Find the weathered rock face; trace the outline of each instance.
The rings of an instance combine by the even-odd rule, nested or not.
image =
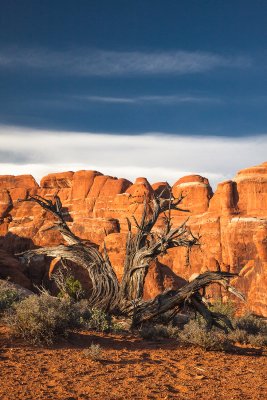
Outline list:
[[[172,190],[173,195],[178,198],[181,195],[185,196],[183,203],[183,208],[190,210],[190,214],[199,214],[208,211],[209,201],[213,194],[208,179],[202,177],[198,175],[191,175],[181,178],[173,185]]]
[[[127,226],[126,218],[132,219],[133,214],[137,220],[142,216],[144,198],[150,208],[154,193],[168,198],[170,190],[176,198],[182,193],[185,197],[181,207],[190,211],[186,214],[179,211],[172,212],[172,221],[174,225],[182,223],[186,217],[190,216],[188,223],[193,233],[201,235],[201,249],[195,248],[191,251],[189,264],[186,250],[182,248],[173,249],[152,264],[146,279],[145,292],[146,299],[169,287],[179,287],[194,273],[218,269],[238,272],[243,277],[236,280],[236,285],[247,295],[248,301],[246,306],[253,312],[267,316],[267,172],[267,162],[258,166],[242,170],[233,179],[219,184],[214,195],[207,179],[198,175],[192,175],[181,178],[171,187],[164,181],[152,185],[144,178],[137,178],[134,184],[126,180],[103,175],[96,171],[84,171],[49,174],[41,180],[40,187],[30,175],[16,176],[0,176],[0,245],[2,250],[14,254],[35,246],[54,245],[62,242],[61,236],[55,231],[46,229],[53,224],[53,218],[34,203],[17,201],[26,198],[27,194],[36,194],[49,198],[58,195],[61,199],[64,209],[66,219],[74,233],[85,240],[89,240],[101,245],[104,240],[116,273],[120,280],[122,273]],[[21,264],[14,264],[14,259],[0,262],[0,277],[9,278],[28,287],[31,283],[48,277],[48,262],[46,267],[41,263],[32,266],[26,272]],[[163,223],[160,217],[155,229],[160,229]],[[4,252],[6,260],[9,256]]]
[[[13,282],[19,285],[28,289],[32,289],[32,284],[29,278],[26,277],[25,272],[25,267],[15,258],[14,257],[3,250],[0,250],[0,279],[8,279],[8,278]]]

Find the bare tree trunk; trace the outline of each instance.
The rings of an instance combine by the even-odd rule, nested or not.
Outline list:
[[[126,247],[126,256],[124,266],[124,272],[120,289],[120,295],[121,299],[135,300],[143,298],[143,293],[145,278],[147,274],[150,263],[160,255],[166,253],[169,248],[174,247],[183,246],[189,248],[198,244],[198,238],[194,237],[187,227],[183,224],[177,228],[172,229],[171,220],[171,209],[187,212],[187,210],[183,210],[178,207],[184,197],[173,199],[170,195],[170,199],[162,199],[160,196],[153,199],[153,214],[149,219],[148,217],[146,200],[144,203],[143,215],[139,224],[134,217],[135,224],[137,229],[137,234],[133,235],[130,222],[128,219],[128,235]],[[165,229],[160,234],[151,232],[161,213],[164,213]]]

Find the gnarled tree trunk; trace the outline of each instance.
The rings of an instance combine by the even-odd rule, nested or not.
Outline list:
[[[131,317],[135,327],[146,321],[154,319],[167,312],[171,317],[187,302],[205,317],[210,328],[213,324],[222,328],[221,322],[231,327],[230,322],[223,316],[209,312],[198,291],[213,283],[217,283],[243,299],[243,296],[230,286],[228,280],[235,274],[220,272],[209,272],[202,274],[179,290],[169,290],[148,301],[143,301],[143,293],[145,278],[151,261],[171,248],[180,246],[185,247],[189,250],[194,246],[199,245],[199,238],[194,236],[185,223],[176,228],[171,226],[171,210],[181,210],[179,206],[183,198],[174,199],[171,194],[169,199],[165,199],[158,196],[153,199],[153,211],[151,216],[148,216],[146,200],[144,204],[143,214],[140,223],[133,217],[136,227],[136,233],[132,231],[131,223],[128,219],[128,234],[123,276],[120,284],[111,264],[105,247],[102,255],[95,246],[84,242],[73,234],[64,219],[62,211],[62,203],[56,195],[54,201],[48,200],[39,196],[29,197],[25,200],[38,203],[41,207],[53,214],[55,218],[55,224],[49,229],[58,229],[68,245],[62,244],[55,247],[45,247],[27,251],[23,253],[23,258],[29,262],[35,255],[42,254],[54,258],[71,261],[87,270],[92,286],[92,291],[89,301],[92,306],[100,308],[111,313],[120,313]],[[165,226],[161,233],[152,230],[161,214],[164,214]]]

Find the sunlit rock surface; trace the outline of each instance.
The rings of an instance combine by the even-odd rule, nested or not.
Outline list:
[[[39,186],[31,175],[13,176],[0,176],[0,244],[1,248],[0,269],[0,277],[8,278],[29,288],[32,283],[48,279],[49,259],[38,265],[30,266],[27,270],[12,255],[36,246],[50,246],[62,243],[62,239],[57,231],[47,229],[53,225],[53,217],[35,203],[18,201],[25,199],[29,194],[42,196],[52,200],[55,195],[60,196],[64,209],[65,217],[74,233],[83,239],[91,241],[103,247],[104,240],[114,268],[120,280],[122,273],[127,226],[126,218],[130,219],[134,228],[133,216],[139,221],[142,215],[144,199],[148,205],[148,212],[151,212],[151,201],[155,193],[168,199],[170,190],[174,196],[185,196],[181,206],[187,213],[172,211],[172,222],[174,226],[181,223],[189,217],[188,223],[193,233],[201,235],[201,248],[196,247],[191,251],[189,264],[186,250],[182,248],[171,250],[152,264],[146,279],[145,292],[146,299],[167,288],[183,286],[184,279],[189,279],[192,274],[210,270],[229,270],[238,273],[243,277],[235,280],[235,285],[246,294],[248,302],[242,306],[267,317],[267,162],[257,166],[242,170],[232,179],[219,184],[214,194],[206,178],[198,175],[192,175],[181,178],[171,187],[165,182],[158,182],[151,185],[146,178],[137,178],[135,182],[104,175],[97,171],[85,171],[57,173],[49,174],[42,179]],[[160,217],[155,228],[160,230],[164,221]]]

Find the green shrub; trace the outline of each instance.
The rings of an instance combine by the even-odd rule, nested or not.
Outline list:
[[[76,279],[75,278],[66,267],[63,271],[61,269],[59,270],[54,274],[53,275],[53,279],[57,286],[59,290],[58,298],[59,297],[69,297],[76,301],[78,301],[84,296],[84,292],[80,281]]]
[[[97,308],[91,308],[90,311],[91,314],[90,317],[86,323],[86,328],[102,332],[109,331],[111,328],[111,320],[110,316],[103,311]]]
[[[5,281],[1,281],[0,284],[0,313],[2,313],[11,307],[15,303],[21,300],[21,296],[18,290],[10,285],[9,283]]]
[[[35,295],[30,296],[14,306],[14,312],[9,314],[6,320],[15,335],[24,339],[33,344],[38,344],[43,342],[47,344],[51,344],[60,336],[66,336],[71,328],[74,327],[79,316],[75,314],[71,302],[65,299],[60,299],[44,293],[39,296]]]
[[[72,298],[76,300],[77,300],[82,297],[83,293],[82,285],[81,285],[80,281],[75,279],[71,274],[66,280],[66,290],[68,295]]]

